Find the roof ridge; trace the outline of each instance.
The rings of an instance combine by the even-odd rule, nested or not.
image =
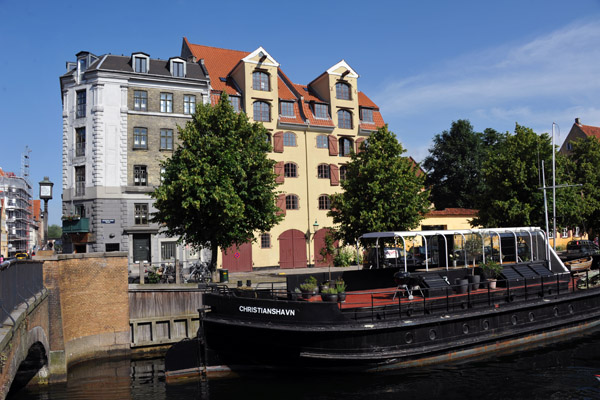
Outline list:
[[[207,48],[226,51],[242,53],[246,55],[251,54],[251,52],[249,52],[242,50],[229,49],[220,47],[210,46],[197,44],[191,43],[188,40],[188,44],[192,46],[202,47]]]

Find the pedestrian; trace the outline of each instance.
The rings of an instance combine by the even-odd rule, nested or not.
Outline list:
[[[594,240],[594,243],[597,247],[599,244],[599,239],[597,235]]]

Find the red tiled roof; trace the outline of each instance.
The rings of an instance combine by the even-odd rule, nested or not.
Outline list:
[[[325,101],[320,98],[311,90],[305,85],[296,84],[294,83],[293,85],[299,94],[304,97],[304,100],[308,102],[313,101],[321,103],[326,103]]]
[[[440,210],[432,210],[427,213],[426,216],[461,216],[474,217],[478,215],[478,210],[474,209],[454,208],[448,208]]]
[[[579,124],[576,124],[586,136],[593,136],[600,139],[600,127],[591,126]]]
[[[305,122],[300,112],[299,106],[299,102],[295,100],[294,105],[294,117],[287,117],[281,116],[280,115],[279,120],[284,123],[305,124]]]
[[[372,108],[379,109],[377,105],[368,98],[363,92],[359,91],[358,94],[358,100],[359,106],[368,107]]]
[[[226,78],[235,66],[239,63],[241,59],[247,56],[249,52],[225,49],[199,45],[189,43],[184,36],[184,40],[194,56],[199,59],[204,59],[204,63],[208,71],[211,81],[211,85],[214,90],[221,91],[225,91],[231,95],[239,95],[239,94],[233,83],[228,80],[224,83],[220,78]]]
[[[284,82],[281,77],[278,77],[278,94],[280,99],[287,100],[297,100],[297,97]]]

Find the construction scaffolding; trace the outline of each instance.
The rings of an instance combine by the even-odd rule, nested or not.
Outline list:
[[[5,213],[5,221],[8,245],[7,243],[8,254],[2,254],[5,256],[11,257],[20,252],[30,252],[31,230],[34,225],[32,215],[33,207],[31,193],[31,186],[25,178],[17,176],[11,172],[3,172],[0,168],[0,196],[4,201]]]

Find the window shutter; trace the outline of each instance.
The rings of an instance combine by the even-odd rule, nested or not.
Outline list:
[[[279,153],[283,153],[283,147],[284,149],[283,142],[283,131],[282,131],[274,133],[273,136],[273,151]]]
[[[277,183],[284,183],[285,179],[284,172],[284,162],[282,161],[276,163],[274,169],[275,174],[277,175],[275,181]]]
[[[338,186],[339,184],[339,168],[338,166],[334,164],[330,164],[330,185],[333,186]]]
[[[361,147],[365,139],[366,138],[357,138],[355,142],[356,146],[356,153],[360,153],[362,151]]]
[[[286,196],[285,194],[281,194],[277,196],[276,206],[282,211],[278,211],[277,214],[277,215],[281,215],[282,213],[285,217],[286,213]]]
[[[337,137],[333,135],[328,135],[328,139],[329,155],[332,156],[337,156],[338,154],[338,144]]]

